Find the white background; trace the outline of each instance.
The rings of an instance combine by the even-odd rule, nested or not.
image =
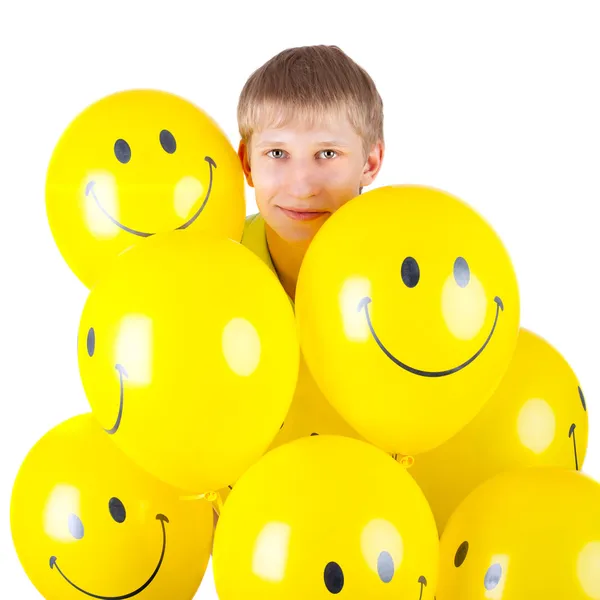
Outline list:
[[[596,2],[398,2],[385,4],[372,1],[353,6],[346,2],[265,2],[253,0],[234,10],[229,2],[116,2],[3,2],[0,17],[0,399],[2,410],[0,477],[0,561],[2,596],[26,600],[40,597],[21,570],[12,546],[9,524],[10,489],[18,468],[29,448],[50,428],[73,415],[88,410],[78,373],[75,345],[78,321],[87,294],[58,254],[47,223],[44,200],[45,171],[54,145],[66,125],[87,105],[109,93],[133,87],[160,88],[189,98],[213,116],[237,147],[236,103],[244,82],[253,70],[285,47],[318,43],[337,44],[371,73],[385,102],[386,159],[376,186],[393,183],[421,183],[443,188],[472,204],[492,223],[510,251],[520,280],[523,325],[544,336],[563,353],[578,374],[589,405],[590,443],[585,471],[600,480],[600,415],[598,283],[600,249],[597,214],[600,191],[600,35],[600,11]],[[216,598],[210,569],[196,598]],[[256,211],[252,191],[248,188],[248,212]]]

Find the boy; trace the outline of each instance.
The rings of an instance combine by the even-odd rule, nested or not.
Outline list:
[[[303,258],[312,239],[329,216],[374,181],[381,167],[384,152],[383,129],[383,103],[371,77],[338,47],[321,45],[287,49],[275,56],[251,75],[241,93],[238,106],[238,122],[241,139],[238,152],[248,184],[254,187],[259,214],[247,218],[242,243],[264,260],[276,273],[289,297],[294,300],[298,275]]]
[[[287,49],[275,56],[251,75],[241,93],[238,106],[238,122],[241,138],[238,152],[248,184],[254,187],[259,214],[247,217],[242,243],[266,263],[277,275],[289,297],[294,300],[299,269],[310,242],[327,218],[374,180],[380,169],[384,151],[382,101],[370,76],[336,46],[311,46]],[[319,434],[336,434],[359,438],[358,434],[342,419],[322,395],[301,359],[296,391],[290,410],[271,448],[300,437]],[[230,489],[223,489],[220,494],[226,499]]]

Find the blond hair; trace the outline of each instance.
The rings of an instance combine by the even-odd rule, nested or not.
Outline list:
[[[309,125],[314,125],[333,113],[345,115],[362,140],[366,155],[377,141],[383,141],[383,102],[369,74],[336,46],[317,45],[285,49],[251,74],[240,95],[237,112],[239,131],[243,141],[249,143],[254,132],[267,127],[280,127],[299,119]]]

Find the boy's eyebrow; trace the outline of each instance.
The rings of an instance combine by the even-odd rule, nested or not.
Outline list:
[[[345,146],[349,145],[348,143],[342,140],[329,140],[325,141],[319,142],[319,145],[324,146]]]
[[[260,142],[255,145],[255,147],[260,148],[270,146],[282,146],[286,145],[286,142],[280,141],[275,141],[266,140]]]

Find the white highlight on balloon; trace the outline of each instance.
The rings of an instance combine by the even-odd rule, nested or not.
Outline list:
[[[465,288],[460,287],[456,282],[453,275],[449,276],[445,282],[442,291],[442,313],[447,327],[455,337],[461,340],[471,340],[479,334],[486,321],[486,315],[489,302],[482,284],[471,272],[470,281]],[[495,302],[492,308],[496,308]]]
[[[267,581],[274,582],[281,582],[284,578],[288,555],[288,551],[291,534],[291,528],[289,524],[281,522],[270,522],[265,525],[258,536],[255,543],[252,559],[252,570],[255,575]]]
[[[108,172],[89,172],[81,183],[80,194],[80,201],[82,205],[84,218],[87,228],[97,239],[110,239],[116,237],[122,230],[111,221],[98,205],[96,198],[106,213],[116,220],[119,221],[119,206],[117,186],[115,177]],[[88,183],[94,182],[87,195]]]
[[[114,365],[121,364],[127,373],[127,386],[145,386],[150,384],[152,377],[153,342],[152,319],[142,314],[130,314],[123,317],[119,323],[117,337],[115,346]]]
[[[536,454],[540,454],[546,451],[555,439],[556,427],[556,419],[555,414],[552,408],[544,399],[534,398],[527,401],[522,407],[518,415],[517,424],[518,434],[522,444]]]
[[[243,318],[234,318],[226,324],[223,331],[222,338],[222,350],[227,363],[232,371],[240,376],[248,376],[252,375],[260,363],[261,353],[261,341],[258,333],[254,326],[247,320]]]
[[[371,297],[371,283],[367,278],[360,276],[352,276],[345,280],[339,294],[339,304],[342,317],[344,332],[348,340],[358,342],[364,342],[369,339],[370,333],[366,317],[364,313],[364,309],[358,310],[359,302],[366,297]]]
[[[193,176],[185,176],[176,183],[174,190],[174,206],[176,214],[183,219],[191,218],[193,209],[198,200],[203,194],[204,188],[202,182]]]
[[[600,541],[594,541],[587,544],[579,554],[577,562],[577,575],[579,580],[586,595],[592,600],[600,600]]]
[[[384,550],[388,552],[392,557],[395,571],[399,569],[403,559],[403,552],[404,550],[402,537],[395,526],[390,522],[384,519],[373,519],[364,528],[361,534],[361,550],[367,564],[375,573],[378,573],[378,560],[380,553]]]
[[[70,514],[74,514],[80,517],[80,492],[76,487],[66,484],[57,484],[53,489],[45,506],[43,516],[44,530],[48,536],[60,542],[66,542],[70,543],[78,541],[69,531],[68,520]]]

